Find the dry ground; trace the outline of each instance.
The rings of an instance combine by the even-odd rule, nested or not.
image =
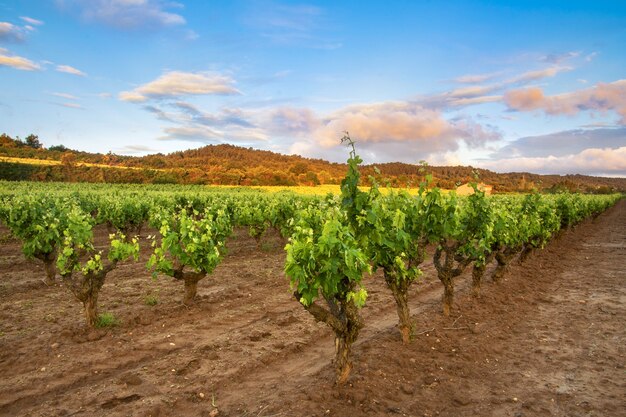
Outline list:
[[[468,272],[457,280],[457,303],[450,319],[440,315],[441,288],[430,263],[424,266],[424,280],[411,289],[411,305],[417,335],[409,346],[402,345],[397,331],[395,305],[379,274],[365,279],[370,296],[363,312],[366,324],[355,347],[355,367],[347,386],[333,387],[333,342],[330,330],[315,321],[292,297],[283,271],[284,243],[278,236],[267,236],[260,251],[242,230],[229,242],[230,253],[212,275],[199,283],[199,301],[192,309],[181,305],[183,286],[162,276],[154,282],[144,267],[149,249],[143,249],[141,262],[124,264],[110,274],[100,294],[101,311],[112,312],[122,323],[108,330],[89,330],[83,326],[82,307],[62,285],[47,287],[42,283],[43,267],[38,261],[24,261],[18,242],[7,238],[6,229],[0,231],[0,416],[500,416],[626,416],[626,325],[626,200],[597,218],[562,233],[544,250],[536,253],[522,265],[514,265],[500,284],[485,283],[480,300],[468,296]],[[149,296],[159,304],[150,307],[146,301]]]

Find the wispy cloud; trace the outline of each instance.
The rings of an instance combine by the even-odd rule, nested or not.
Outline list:
[[[56,71],[70,74],[85,77],[87,74],[80,70],[68,65],[57,65],[56,67]]]
[[[501,172],[530,172],[546,174],[557,174],[578,173],[590,175],[607,176],[617,176],[626,177],[626,147],[621,147],[616,149],[606,148],[592,148],[586,149],[578,153],[561,156],[527,157],[502,159],[494,161],[485,161],[480,164],[482,167]]]
[[[62,9],[77,13],[86,21],[93,22],[116,28],[129,30],[158,28],[172,26],[183,25],[187,22],[183,16],[170,10],[183,8],[183,4],[171,1],[151,0],[56,0],[57,5]]]
[[[9,42],[20,42],[24,41],[25,37],[25,29],[23,28],[8,22],[0,22],[0,41]]]
[[[516,157],[529,157],[533,158],[549,155],[560,157],[572,154],[577,154],[588,148],[611,148],[615,149],[623,146],[626,142],[626,127],[608,128],[602,124],[589,126],[592,129],[577,129],[558,132],[543,135],[524,137],[520,138],[506,145],[490,155],[490,159],[498,159]]]
[[[25,41],[28,33],[36,30],[36,26],[43,25],[43,22],[26,16],[23,16],[19,18],[27,24],[22,26],[8,22],[0,22],[0,42],[15,42],[17,43]]]
[[[144,102],[150,99],[156,99],[171,98],[189,95],[224,95],[241,94],[234,86],[234,79],[220,74],[196,72],[197,73],[187,72],[173,71],[166,73],[155,80],[129,91],[121,92],[119,95],[120,100],[132,102]]]
[[[116,149],[116,153],[124,155],[144,155],[159,152],[157,150],[148,146],[140,145],[127,145]]]
[[[78,100],[78,98],[76,96],[66,93],[52,92],[54,93],[49,93],[52,95],[57,97],[64,98],[70,100]]]
[[[44,24],[44,22],[40,20],[35,19],[27,16],[19,16],[21,17],[19,18],[28,24],[34,26],[40,26]]]
[[[544,62],[552,64],[560,64],[568,60],[579,57],[582,53],[579,51],[568,51],[570,52],[552,54],[548,54],[539,58],[540,62]]]
[[[574,115],[584,111],[608,112],[613,111],[620,115],[620,124],[626,125],[626,79],[608,83],[600,83],[591,88],[558,95],[546,96],[541,88],[535,87],[510,91],[505,94],[504,100],[510,110],[519,111],[542,111],[551,115]]]
[[[470,74],[461,76],[453,79],[454,82],[462,84],[478,84],[486,82],[494,79],[498,77],[503,73],[499,72],[492,72],[494,73],[480,74]]]
[[[84,107],[76,103],[66,102],[64,103],[58,103],[60,106],[73,109],[84,109]]]
[[[26,58],[14,55],[4,48],[0,48],[0,66],[4,66],[9,67],[20,70],[31,71],[39,70],[41,69],[40,65]]]
[[[564,66],[553,66],[539,70],[526,72],[512,78],[508,80],[504,81],[504,84],[523,84],[531,82],[540,80],[546,78],[550,78],[556,76],[558,73],[572,70],[572,67]]]
[[[289,5],[272,2],[265,2],[250,9],[245,20],[247,25],[259,31],[260,36],[275,44],[316,49],[326,49],[330,50],[342,47],[342,43],[328,37],[329,30],[324,23],[325,12],[322,8],[311,5]]]

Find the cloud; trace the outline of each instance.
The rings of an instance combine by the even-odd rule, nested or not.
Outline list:
[[[319,126],[311,132],[310,136],[317,147],[330,148],[338,146],[338,138],[341,132],[347,131],[360,143],[362,148],[370,152],[370,160],[380,160],[381,155],[387,155],[390,159],[414,162],[436,152],[456,151],[462,142],[476,146],[482,146],[501,137],[499,130],[488,126],[483,126],[466,117],[447,119],[437,110],[426,108],[417,103],[408,101],[399,101],[347,106],[322,117],[319,122]]]
[[[480,104],[498,102],[502,101],[503,97],[501,92],[505,91],[512,86],[522,86],[531,82],[540,80],[544,78],[553,77],[562,72],[571,70],[571,67],[557,66],[551,66],[540,70],[528,71],[507,79],[489,84],[483,85],[471,85],[453,89],[442,93],[419,97],[415,100],[421,103],[424,107],[442,110],[450,110]],[[469,84],[479,84],[484,81],[498,77],[502,73],[490,73],[492,74],[474,75],[467,75],[456,78],[454,81],[458,83]]]
[[[40,70],[41,68],[39,64],[37,64],[26,58],[10,54],[8,50],[0,48],[0,66],[5,66],[13,68],[20,70],[31,71]]]
[[[545,174],[572,174],[576,173],[600,176],[617,176],[626,177],[626,146],[615,149],[609,148],[589,148],[578,153],[561,156],[529,157],[503,159],[494,161],[483,162],[479,165],[485,168],[500,172],[529,172]]]
[[[84,109],[84,107],[76,103],[67,102],[65,103],[59,103],[59,105],[67,108],[76,109]]]
[[[131,91],[122,92],[118,95],[120,100],[132,102],[144,102],[150,99],[159,99],[170,98],[188,95],[225,95],[242,94],[234,86],[234,81],[229,77],[217,74],[197,72],[195,73],[187,72],[174,71],[166,73],[155,80],[150,82]]]
[[[170,1],[152,0],[57,0],[57,5],[61,8],[79,14],[82,19],[88,22],[96,22],[108,26],[120,29],[129,30],[170,27],[186,24],[184,16],[167,10],[183,8],[180,3]]]
[[[501,72],[493,72],[495,73],[466,75],[455,78],[453,81],[457,83],[464,84],[476,84],[491,80],[501,75]]]
[[[517,76],[505,81],[504,84],[523,84],[539,80],[545,78],[555,77],[558,73],[572,70],[572,67],[560,66],[552,66],[544,69],[533,71],[529,71],[521,74]]]
[[[486,86],[473,86],[460,88],[453,90],[447,94],[448,96],[456,99],[461,98],[474,98],[486,95],[501,87],[498,85],[490,85]]]
[[[265,3],[262,10],[255,9],[252,14],[248,17],[247,22],[255,26],[267,29],[271,28],[275,29],[302,32],[308,32],[318,27],[318,18],[322,15],[322,11],[319,7],[307,5],[287,5],[273,4],[269,7]]]
[[[217,130],[203,125],[191,125],[187,126],[183,126],[169,127],[164,129],[165,135],[156,139],[161,140],[179,140],[204,143],[224,143],[237,142],[241,144],[250,144],[262,141],[267,141],[269,138],[262,130],[245,128],[234,126],[226,131]]]
[[[590,88],[560,95],[546,96],[540,88],[536,87],[509,91],[504,95],[504,100],[509,109],[515,111],[542,111],[551,115],[574,115],[584,111],[595,111],[604,112],[613,111],[620,115],[619,124],[626,125],[626,80],[619,80],[611,83],[600,83]]]
[[[575,58],[579,57],[582,53],[579,51],[572,51],[558,54],[549,54],[542,57],[540,59],[541,62],[545,62],[553,64],[560,64],[565,61]]]
[[[78,100],[78,98],[77,97],[70,94],[64,93],[54,92],[49,94],[57,97],[64,98],[70,100]]]
[[[20,19],[27,23],[28,24],[34,26],[39,26],[44,24],[44,22],[40,20],[35,19],[27,16],[20,16]]]
[[[116,149],[117,153],[123,155],[142,155],[153,154],[158,152],[158,150],[152,148],[147,146],[139,145],[127,145]]]
[[[543,157],[550,155],[560,157],[581,152],[586,149],[591,148],[618,148],[626,144],[626,127],[608,128],[579,129],[557,132],[544,135],[525,137],[516,140],[501,148],[490,156],[491,159],[497,159],[515,157]]]
[[[14,25],[8,22],[0,22],[0,41],[11,42],[20,42],[24,41],[25,37],[25,33],[24,28]]]
[[[334,50],[342,47],[342,43],[332,39],[328,36],[332,28],[327,27],[324,23],[325,12],[322,8],[310,5],[289,5],[272,2],[263,2],[251,8],[244,20],[247,25],[257,30],[262,38],[269,40],[273,43],[285,46],[295,46],[316,49]]]
[[[57,65],[56,67],[56,71],[75,75],[80,76],[85,76],[87,75],[83,72],[75,68],[68,65]]]

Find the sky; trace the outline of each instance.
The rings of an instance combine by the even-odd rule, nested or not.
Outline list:
[[[469,165],[501,172],[525,171],[543,174],[581,174],[626,177],[626,1],[447,1],[391,0],[383,1],[175,0],[0,0],[0,132],[23,138],[35,133],[46,147],[60,144],[77,150],[128,155],[165,153],[223,143],[344,163],[349,153],[339,140],[348,131],[365,163],[403,162],[416,164],[423,160],[432,165]]]

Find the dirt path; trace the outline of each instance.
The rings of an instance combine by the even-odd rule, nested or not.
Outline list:
[[[449,320],[440,315],[440,284],[431,278],[412,289],[411,302],[418,335],[410,346],[401,345],[396,329],[395,306],[379,275],[366,279],[370,297],[364,312],[366,324],[355,350],[356,365],[348,385],[338,390],[332,384],[333,341],[329,331],[310,317],[292,298],[282,270],[284,255],[279,237],[269,236],[262,251],[241,231],[230,244],[230,254],[211,277],[199,283],[199,303],[190,310],[180,305],[182,286],[164,278],[152,281],[142,263],[124,265],[108,277],[100,298],[102,310],[113,312],[122,324],[110,330],[87,331],[82,325],[81,307],[62,286],[47,288],[41,282],[42,266],[22,259],[17,242],[6,240],[0,246],[0,416],[210,416],[255,416],[356,416],[360,415],[453,416],[626,416],[626,331],[623,320],[626,303],[626,202],[622,202],[597,219],[566,232],[521,266],[514,265],[501,284],[485,283],[481,300],[467,297],[468,275],[459,278],[457,304]],[[159,299],[156,306],[146,305],[147,295]],[[425,277],[435,277],[431,265],[425,265]]]

